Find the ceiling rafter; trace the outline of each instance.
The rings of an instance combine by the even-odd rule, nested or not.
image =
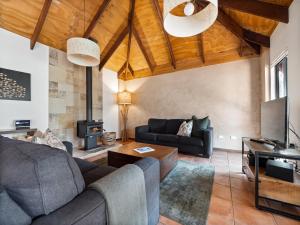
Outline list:
[[[274,4],[260,1],[252,0],[219,0],[219,5],[228,8],[234,9],[243,12],[255,15],[285,23],[289,23],[289,7],[287,6],[276,5]]]
[[[260,45],[251,42],[245,38],[244,33],[244,29],[236,22],[230,17],[221,9],[219,7],[219,10],[217,20],[237,37],[241,40],[245,42],[248,46],[254,50],[256,54],[260,54]]]
[[[105,48],[103,52],[107,52],[101,60],[99,66],[99,70],[101,70],[107,62],[109,59],[113,54],[122,42],[128,33],[129,31],[129,26],[127,25],[121,32],[116,40],[113,38],[111,39],[106,48]],[[109,47],[110,46],[112,47]]]
[[[154,65],[153,65],[147,52],[145,47],[142,42],[139,34],[136,28],[134,26],[133,28],[133,34],[144,56],[144,58],[145,58],[149,68],[150,68],[150,69],[152,73],[154,69]]]
[[[40,14],[36,25],[34,31],[30,40],[30,49],[34,49],[34,48],[39,36],[45,21],[50,7],[52,2],[52,0],[45,0],[44,3],[43,7]]]
[[[90,23],[83,36],[85,38],[89,38],[99,19],[103,14],[106,9],[111,1],[112,0],[104,0],[100,7],[98,9],[95,15]]]
[[[126,81],[128,73],[129,69],[129,63],[132,40],[133,21],[134,16],[135,4],[135,0],[130,0],[130,9],[128,19],[129,35],[128,39],[128,43],[126,59],[126,64],[125,79]],[[133,72],[132,75],[133,76],[134,76]]]
[[[198,35],[197,34],[198,44],[199,54],[202,62],[205,64],[206,60],[205,59],[204,46],[203,37],[203,33],[202,33]]]
[[[119,79],[121,75],[125,72],[127,65],[127,61],[126,61],[119,70],[118,73],[118,74]],[[128,67],[128,69],[130,73],[134,76],[134,72],[129,62]]]
[[[176,62],[172,46],[170,40],[169,36],[166,32],[164,28],[163,22],[163,18],[161,10],[159,4],[157,0],[152,0],[152,4],[155,11],[158,17],[161,28],[163,31],[165,39],[168,49],[171,62],[173,68],[176,69]]]

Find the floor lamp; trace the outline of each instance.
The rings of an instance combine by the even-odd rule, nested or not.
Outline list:
[[[123,125],[122,136],[122,141],[124,142],[128,140],[127,127],[128,114],[129,106],[131,103],[131,93],[127,92],[128,91],[118,92],[118,103],[121,107],[121,113]]]

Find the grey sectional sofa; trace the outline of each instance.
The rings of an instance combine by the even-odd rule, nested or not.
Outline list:
[[[203,129],[197,137],[190,137],[180,136],[176,135],[182,122],[186,120],[182,119],[155,119],[153,118],[148,120],[148,125],[139,126],[135,128],[135,141],[145,143],[163,145],[177,147],[179,152],[186,153],[203,156],[207,158],[211,156],[213,149],[213,128],[209,126],[207,129]]]
[[[101,225],[107,224],[106,205],[104,198],[99,192],[88,188],[88,185],[114,171],[116,168],[105,166],[101,166],[79,159],[73,158],[66,152],[43,145],[39,145],[10,139],[0,136],[0,225],[7,225]],[[156,159],[150,158],[145,158],[135,163],[144,171],[146,191],[148,218],[149,225],[154,225],[158,223],[159,219],[159,163]],[[10,224],[5,223],[5,220],[10,220]]]

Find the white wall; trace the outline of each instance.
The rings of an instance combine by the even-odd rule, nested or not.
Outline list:
[[[129,109],[128,125],[130,132],[130,136],[134,138],[134,127],[140,125],[147,124],[147,120],[152,117],[157,118],[189,118],[193,115],[200,117],[209,116],[212,122],[214,129],[214,147],[241,150],[241,137],[246,136],[256,137],[260,135],[260,104],[261,96],[260,73],[260,58],[252,58],[254,59],[244,60],[188,70],[162,75],[132,80],[125,82],[120,82],[120,90],[127,88],[128,91],[133,92],[133,103]],[[237,140],[231,140],[229,136],[236,136]],[[220,135],[224,136],[224,139],[219,139]]]
[[[300,12],[300,0],[294,0],[289,9],[289,14],[290,20],[288,24],[280,23],[274,32],[271,37],[270,59],[271,65],[283,52],[288,51],[288,95],[290,103],[290,119],[291,123],[295,126],[297,132],[300,133]],[[290,133],[291,142],[295,141],[294,136]]]
[[[24,72],[31,74],[31,101],[0,100],[0,129],[5,129],[14,128],[13,120],[20,119],[31,119],[31,127],[45,130],[48,126],[48,76],[49,54],[49,47],[41,44],[37,43],[34,50],[30,50],[30,40],[0,28],[0,67],[2,68]]]
[[[121,137],[120,136],[119,131],[119,114],[118,107],[116,99],[116,97],[118,90],[118,74],[115,72],[107,69],[103,69],[102,71],[103,93],[103,115],[104,129],[108,132],[117,132],[117,138]]]

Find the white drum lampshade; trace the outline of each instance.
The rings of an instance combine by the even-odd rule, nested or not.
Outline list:
[[[190,0],[164,0],[164,27],[167,33],[173,36],[178,37],[188,37],[196,35],[206,30],[211,26],[212,26],[216,19],[218,14],[218,0],[206,0],[209,4],[205,8],[198,12],[194,14],[194,10],[195,8],[193,4]],[[184,9],[185,16],[176,16],[170,13],[172,10],[183,3],[187,3]]]
[[[93,41],[86,38],[76,37],[67,40],[67,57],[69,61],[75,64],[82,66],[95,66],[99,65],[100,61],[100,49],[98,45],[98,44]]]

